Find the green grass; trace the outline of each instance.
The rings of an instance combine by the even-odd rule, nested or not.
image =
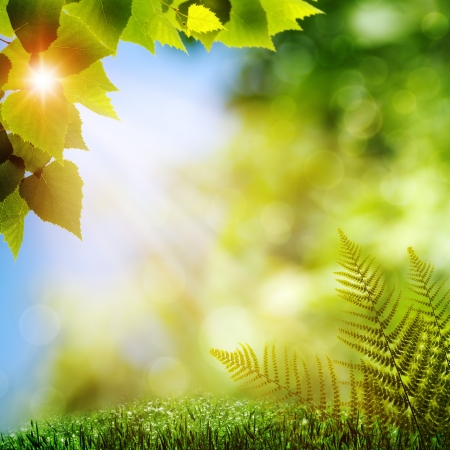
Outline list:
[[[0,449],[128,449],[132,450],[143,449],[167,450],[246,449],[276,450],[289,449],[418,449],[417,436],[389,430],[380,431],[379,427],[367,428],[360,424],[357,428],[344,425],[308,412],[302,407],[286,404],[275,404],[268,402],[219,398],[209,395],[198,395],[181,399],[168,400],[158,399],[137,402],[107,410],[81,415],[70,415],[37,423],[13,433],[1,435]],[[450,435],[440,442],[435,441],[429,448],[438,449],[450,449]]]

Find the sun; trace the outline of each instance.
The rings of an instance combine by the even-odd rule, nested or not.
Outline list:
[[[55,86],[57,79],[53,70],[41,66],[37,69],[33,70],[29,81],[31,85],[33,90],[37,90],[43,94],[52,92]]]

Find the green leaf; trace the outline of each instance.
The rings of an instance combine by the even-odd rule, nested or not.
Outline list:
[[[15,155],[21,158],[24,162],[26,171],[33,173],[37,173],[41,172],[44,166],[50,161],[51,157],[49,154],[35,147],[31,144],[23,140],[20,136],[13,134],[9,134],[9,138],[11,142],[13,149]]]
[[[6,8],[13,30],[27,52],[32,53],[38,53],[47,49],[57,36],[56,32],[59,25],[59,19],[64,2],[64,0],[9,0]]]
[[[111,104],[111,100],[106,96],[106,92],[117,91],[117,88],[111,83],[107,77],[101,62],[97,62],[77,75],[73,75],[65,78],[62,83],[66,97],[71,103],[79,103],[97,113],[111,118],[118,119],[117,115],[114,110]]]
[[[88,26],[93,34],[107,47],[115,53],[118,45],[119,39],[128,22],[131,15],[131,8],[132,0],[81,0],[80,2],[69,5],[67,9],[70,14],[79,18]]]
[[[296,19],[302,19],[305,17],[316,14],[322,13],[322,12],[305,1],[299,0],[285,0],[281,1],[277,0],[261,0],[261,3],[267,14],[268,25],[270,36],[286,30],[302,30]]]
[[[131,16],[126,27],[123,32],[121,38],[124,41],[136,43],[144,47],[152,53],[155,53],[154,42],[148,33],[148,26],[149,18],[153,11],[153,8],[149,0],[133,0]]]
[[[55,67],[57,72],[60,77],[76,74],[87,68],[100,59],[111,54],[113,52],[104,45],[96,38],[85,24],[78,18],[63,14],[61,18],[61,24],[58,30],[58,38],[52,44],[48,50],[41,55],[46,65]]]
[[[1,87],[7,82],[9,73],[12,67],[11,61],[9,59],[5,54],[1,53],[0,54],[0,87]]]
[[[22,159],[14,155],[12,155],[9,160],[6,161],[2,164],[0,164],[0,203],[8,196],[16,190],[20,183],[25,173],[25,167],[24,163]]]
[[[13,147],[11,143],[8,135],[4,129],[1,123],[0,124],[0,164],[2,164],[9,159],[9,158],[13,152]]]
[[[73,104],[69,103],[69,124],[66,135],[65,139],[65,143],[64,147],[67,149],[71,148],[75,149],[88,150],[88,148],[86,145],[82,136],[82,123],[79,111]]]
[[[151,10],[148,22],[148,33],[153,40],[161,43],[161,45],[168,45],[186,52],[186,50],[184,45],[177,30],[166,15],[161,11],[161,4],[159,0],[149,0],[151,6]]]
[[[210,10],[201,5],[194,4],[189,7],[188,13],[187,24],[188,30],[193,31],[199,33],[205,33],[213,31],[224,29],[224,26],[220,22],[216,15]]]
[[[181,24],[185,18],[181,15],[188,16],[189,7],[199,2],[206,8],[210,9],[217,17],[222,24],[227,23],[230,19],[231,4],[229,0],[189,0],[185,1],[181,0],[175,0],[172,6],[179,9],[180,14],[176,14],[175,18],[182,30],[187,28]],[[220,30],[203,33],[197,33],[191,30],[189,34],[202,43],[208,51],[209,51],[216,37]]]
[[[0,231],[4,236],[4,240],[8,245],[16,260],[23,239],[24,229],[24,220],[29,211],[26,202],[21,198],[17,189],[2,202],[0,204]]]
[[[11,38],[14,36],[14,30],[13,30],[6,10],[6,6],[8,2],[8,0],[0,0],[0,35],[2,35],[6,37]]]
[[[40,149],[59,160],[62,160],[65,137],[69,121],[67,101],[60,86],[56,86],[52,91],[46,95],[42,95],[37,91],[30,91],[24,90],[10,94],[5,100],[3,105],[2,112],[3,119],[7,124],[10,131],[21,136],[23,140],[29,142]]]
[[[10,61],[12,65],[11,69],[8,74],[8,79],[6,83],[3,87],[4,90],[17,90],[27,88],[29,84],[29,79],[31,74],[29,64],[30,58],[30,54],[25,51],[19,39],[15,39],[2,50],[2,54],[6,55]]]
[[[62,167],[56,160],[44,168],[40,176],[32,175],[24,179],[20,185],[20,196],[27,201],[28,207],[36,213],[43,221],[47,221],[57,225],[71,232],[81,239],[80,221],[82,202],[82,191],[83,181],[79,175],[77,166],[73,162],[65,160]]]
[[[230,21],[226,25],[227,30],[220,31],[215,41],[221,42],[226,45],[232,47],[262,47],[274,50],[273,44],[269,34],[267,18],[264,10],[261,5],[259,0],[231,0],[232,8],[230,14]]]

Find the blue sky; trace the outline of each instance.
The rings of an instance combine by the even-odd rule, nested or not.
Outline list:
[[[25,236],[18,259],[15,263],[5,243],[0,246],[1,273],[0,338],[3,345],[0,354],[0,394],[7,389],[0,401],[0,421],[2,430],[30,417],[30,399],[36,391],[46,386],[45,373],[40,362],[47,360],[58,340],[58,331],[65,323],[54,324],[56,338],[45,345],[30,344],[25,326],[34,326],[31,307],[46,303],[58,286],[77,285],[101,295],[112,281],[126,275],[139,256],[140,246],[157,246],[170,206],[166,193],[167,175],[174,167],[200,159],[223,146],[238,128],[237,120],[225,108],[225,94],[230,88],[237,69],[238,52],[220,46],[214,47],[210,55],[202,49],[190,49],[190,56],[167,48],[158,48],[156,58],[138,46],[121,43],[116,57],[104,60],[106,71],[112,82],[119,88],[119,92],[111,94],[112,102],[120,118],[120,122],[98,116],[80,106],[84,123],[83,134],[91,152],[67,151],[66,157],[76,162],[85,183],[82,222],[83,242],[56,226],[42,222],[31,212],[26,219]],[[34,323],[45,334],[46,324]]]

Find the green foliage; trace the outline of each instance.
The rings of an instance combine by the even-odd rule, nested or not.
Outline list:
[[[19,194],[18,190],[16,190],[3,201],[0,206],[0,232],[3,234],[8,245],[15,258],[17,257],[20,247],[22,241],[24,224],[24,219],[28,212],[28,206],[26,202]]]
[[[416,296],[410,300],[411,304],[400,317],[398,312],[402,302],[402,294],[387,288],[379,268],[373,268],[373,258],[362,257],[360,246],[351,241],[340,230],[341,248],[341,258],[339,262],[343,270],[336,273],[338,281],[342,287],[337,289],[339,296],[351,305],[352,309],[346,311],[353,319],[343,321],[345,327],[340,329],[339,339],[360,355],[360,363],[336,361],[349,369],[350,402],[341,403],[337,378],[332,365],[329,360],[330,377],[333,395],[333,415],[338,421],[342,416],[346,405],[351,418],[356,419],[357,411],[361,411],[366,425],[371,426],[377,421],[384,428],[390,426],[399,427],[408,433],[413,429],[419,434],[421,445],[430,442],[438,434],[447,430],[450,420],[450,367],[448,356],[450,333],[450,290],[444,288],[445,281],[433,280],[433,266],[420,260],[412,248],[408,249],[410,259],[409,288]],[[313,399],[302,396],[301,383],[310,386],[310,376],[305,366],[303,381],[299,375],[300,371],[296,353],[290,361],[285,351],[284,365],[281,379],[274,345],[270,362],[266,345],[262,369],[252,348],[248,344],[230,353],[223,350],[212,349],[211,354],[225,366],[234,381],[244,380],[246,385],[259,390],[269,387],[262,395],[284,393],[282,400],[293,397],[303,404],[311,403]],[[318,358],[319,398],[314,400],[315,408],[325,414],[329,414],[326,407],[323,368]],[[291,378],[295,379],[295,387],[291,386]],[[359,379],[355,380],[355,372],[359,374]]]
[[[225,28],[221,23],[216,15],[209,9],[201,5],[193,4],[189,6],[187,23],[186,24],[188,30],[193,32],[200,33],[207,33],[213,31],[219,30],[223,30]]]
[[[64,160],[62,166],[55,160],[43,168],[41,173],[35,173],[23,179],[21,183],[19,192],[21,196],[27,203],[30,209],[34,211],[42,220],[56,224],[69,231],[81,239],[81,234],[79,212],[81,210],[82,190],[83,183],[79,175],[76,165],[70,161]]]
[[[0,0],[0,35],[14,39],[10,42],[2,39],[7,45],[0,54],[0,92],[1,106],[0,151],[0,203],[12,194],[20,183],[19,194],[39,217],[67,229],[80,238],[81,194],[81,182],[74,166],[64,160],[64,150],[68,148],[88,150],[81,134],[81,120],[75,104],[79,103],[99,114],[118,119],[106,93],[117,90],[106,76],[100,59],[116,53],[120,39],[138,44],[153,52],[155,41],[186,51],[179,33],[182,32],[199,40],[209,49],[215,40],[235,47],[252,46],[274,49],[271,35],[287,29],[300,29],[295,21],[318,11],[301,1],[290,1],[285,8],[279,8],[270,2],[257,0],[205,0],[166,3],[161,0],[84,0],[74,1],[54,0]],[[16,255],[20,245],[22,225],[13,233],[2,233]],[[23,220],[28,209],[21,208],[15,220]],[[31,174],[24,174],[23,166]]]
[[[114,449],[133,450],[207,450],[246,449],[259,450],[274,449],[311,450],[318,449],[377,450],[381,449],[404,450],[417,450],[420,446],[416,434],[403,433],[399,430],[390,428],[386,430],[376,426],[367,428],[361,423],[344,427],[337,421],[325,418],[316,412],[309,412],[301,407],[264,401],[237,400],[213,397],[209,395],[197,395],[178,399],[141,401],[87,414],[48,418],[45,423],[32,421],[30,425],[7,435],[0,434],[0,450],[31,450],[37,448],[56,450],[69,448],[75,450],[95,449],[102,450]],[[429,449],[447,449],[449,444],[449,436],[447,432],[430,445]]]

